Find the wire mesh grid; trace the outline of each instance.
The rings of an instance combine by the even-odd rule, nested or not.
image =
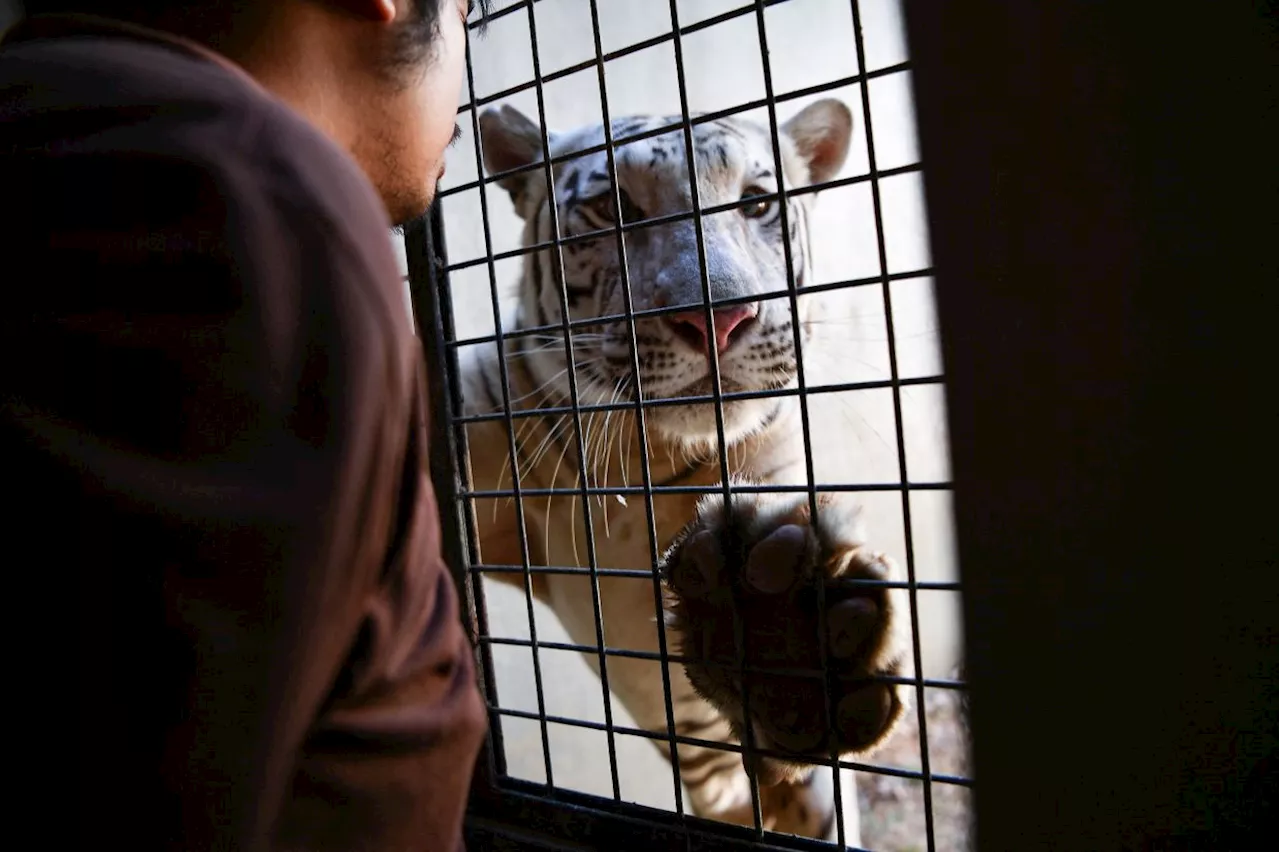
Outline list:
[[[909,687],[908,715],[881,750],[868,756],[808,755],[833,813],[824,835],[844,847],[954,849],[967,843],[966,745],[957,716],[957,629],[937,627],[932,659],[922,644],[922,628],[954,620],[959,603],[925,605],[931,597],[957,598],[954,570],[929,570],[950,559],[941,364],[930,348],[928,250],[907,250],[885,219],[923,243],[923,212],[908,209],[922,169],[910,145],[909,60],[889,45],[897,7],[853,0],[758,0],[754,3],[534,0],[494,5],[466,56],[467,100],[459,110],[460,137],[429,225],[409,231],[408,265],[419,318],[429,316],[428,355],[444,389],[436,400],[457,523],[447,554],[461,564],[490,716],[489,777],[553,799],[583,790],[603,809],[634,803],[748,826],[755,836],[798,830],[778,821],[776,793],[741,766],[759,755],[795,761],[795,753],[755,742],[757,726],[744,725],[738,738],[679,716],[689,699],[680,667],[709,661],[683,652],[667,621],[662,559],[671,539],[670,507],[700,496],[797,495],[816,519],[828,494],[856,495],[903,569],[900,580],[858,579],[854,586],[903,590],[910,641],[903,671],[873,679]],[[831,96],[844,97],[855,122],[841,174],[704,204],[708,176],[695,167],[701,130],[729,118],[756,118],[770,142],[757,152],[776,176],[788,174],[780,113]],[[683,226],[691,229],[707,374],[699,387],[658,394],[645,386],[645,325],[688,315],[690,304],[654,304],[650,271],[634,271],[645,234]],[[767,204],[783,236],[810,222],[793,200],[848,193],[807,247],[780,237],[783,280],[776,289],[733,296],[713,292],[707,223]],[[778,386],[752,386],[721,374],[725,353],[712,343],[719,310],[769,303],[786,307],[794,373]],[[794,476],[738,481],[744,436],[726,426],[726,406],[754,401],[793,408],[802,460]],[[675,139],[685,207],[634,215],[617,158],[627,146]],[[523,105],[537,133],[523,162],[486,168],[485,110]],[[651,420],[708,407],[712,453],[676,460]],[[728,754],[745,784],[735,816],[712,813],[690,793]],[[586,307],[599,280],[581,292],[580,254],[607,241],[614,253],[618,300]],[[604,213],[565,227],[574,206],[561,193],[586,162],[605,174]],[[590,346],[610,324],[624,344],[612,393],[598,394]],[[528,374],[528,355],[555,352],[564,360],[553,394]],[[760,676],[833,678],[825,640],[809,666],[753,671]],[[634,610],[641,586],[648,613],[623,617],[649,625],[653,641],[636,642],[634,629],[618,628],[619,599]],[[753,628],[731,607],[737,676],[753,675],[743,650]],[[737,84],[728,58],[755,54],[758,88]],[[528,202],[533,180],[552,198],[525,224],[509,208]],[[858,444],[853,473],[834,473],[832,437],[837,445]],[[827,637],[826,584],[817,582],[816,634]],[[853,321],[831,320],[825,300],[850,299]],[[844,259],[814,273],[825,246],[843,248]],[[837,335],[820,345],[801,333],[826,322]],[[599,134],[565,138],[555,125],[598,126]],[[558,458],[550,478],[523,461]],[[803,321],[800,300],[824,302],[817,316]],[[931,724],[950,728],[946,749],[931,740]],[[742,689],[741,718],[750,719],[752,689]],[[836,705],[828,695],[820,710],[827,729]],[[650,78],[665,66],[670,72],[666,92]],[[507,528],[501,545],[492,533],[500,513]],[[644,688],[635,686],[637,667],[649,667]],[[937,815],[939,798],[948,800],[944,826]],[[651,73],[625,66],[643,57]],[[705,81],[689,83],[692,63]],[[877,137],[877,120],[894,128]]]

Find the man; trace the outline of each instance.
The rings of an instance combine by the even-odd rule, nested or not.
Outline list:
[[[427,476],[424,374],[387,230],[429,206],[452,130],[461,81],[469,4],[455,0],[282,0],[259,2],[33,2],[0,49],[0,192],[4,306],[0,314],[0,464],[11,492],[7,552],[27,555],[10,577],[12,599],[39,613],[41,628],[9,675],[49,710],[30,714],[23,734],[38,745],[49,798],[67,801],[67,765],[80,767],[74,820],[88,845],[191,850],[453,850],[460,847],[461,818],[485,719],[454,588],[439,555],[436,508]],[[75,722],[55,721],[54,709],[69,707]]]

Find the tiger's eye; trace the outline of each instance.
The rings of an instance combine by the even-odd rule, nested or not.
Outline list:
[[[767,214],[773,205],[773,201],[767,198],[761,198],[755,202],[740,208],[744,216],[748,218],[760,218]],[[759,187],[753,186],[744,191],[741,200],[746,200],[766,195],[767,191]]]
[[[615,223],[613,192],[607,192],[591,200],[588,204],[592,211],[606,223]],[[628,223],[644,219],[644,213],[632,200],[625,190],[620,190],[619,199],[623,222]]]

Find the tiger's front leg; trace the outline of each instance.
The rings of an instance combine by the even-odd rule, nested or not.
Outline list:
[[[699,504],[697,519],[676,538],[665,559],[664,572],[669,594],[670,624],[679,637],[686,673],[694,688],[723,714],[740,740],[750,732],[755,748],[769,753],[742,758],[764,787],[803,783],[814,768],[800,759],[826,761],[833,751],[842,756],[868,753],[887,738],[901,717],[907,703],[907,687],[883,679],[902,676],[909,644],[908,603],[903,590],[878,584],[901,579],[894,562],[866,546],[852,494],[822,494],[818,499],[818,517],[811,518],[808,495],[734,495],[728,508],[718,495]],[[878,581],[861,586],[849,580]],[[826,617],[820,620],[819,601]]]

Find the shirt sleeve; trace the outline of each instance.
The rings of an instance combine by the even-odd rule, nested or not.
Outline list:
[[[111,151],[38,157],[6,172],[11,199],[26,199],[25,219],[4,232],[12,267],[2,341],[4,462],[26,495],[13,517],[26,539],[40,543],[49,573],[33,578],[32,593],[74,598],[72,640],[55,669],[80,672],[78,678],[45,673],[43,680],[81,709],[74,748],[82,761],[81,802],[99,840],[121,835],[183,849],[449,849],[460,845],[462,812],[485,721],[454,588],[440,557],[436,509],[426,468],[425,394],[420,352],[402,303],[381,214],[367,191],[327,199],[314,183],[217,155],[206,143],[197,150],[125,155]]]

